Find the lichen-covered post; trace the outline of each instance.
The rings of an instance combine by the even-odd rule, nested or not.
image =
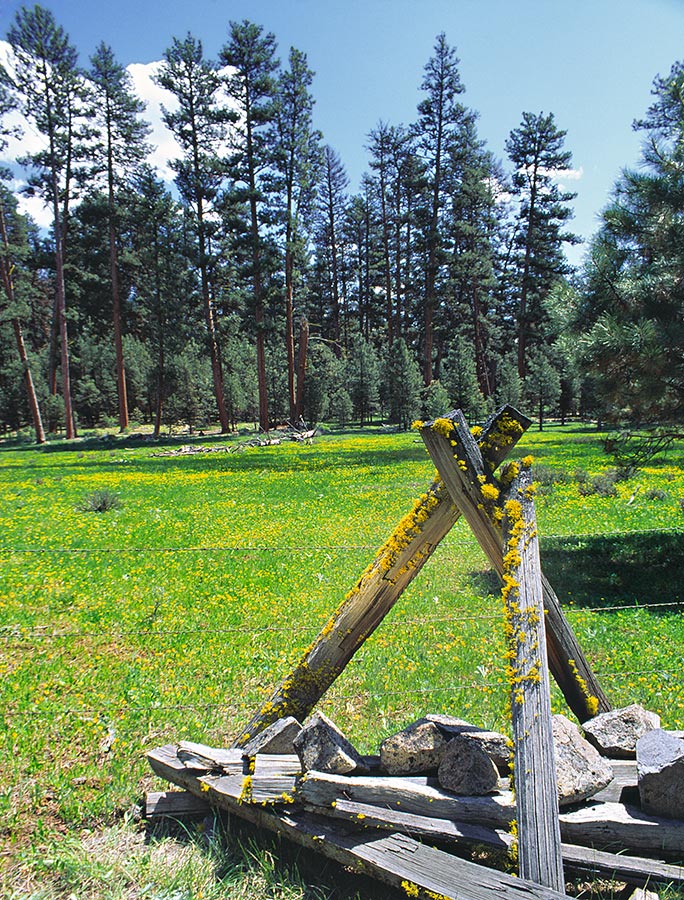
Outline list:
[[[460,509],[492,566],[499,576],[503,578],[503,561],[499,498],[502,483],[509,483],[519,464],[513,463],[500,482],[496,480],[483,459],[481,449],[475,441],[461,412],[456,410],[450,417],[436,420],[421,429],[421,434],[434,463],[440,473],[453,500]],[[612,708],[585,656],[553,590],[542,574],[542,586],[546,618],[547,647],[550,669],[570,708],[581,722]],[[486,450],[487,442],[486,437],[481,443]]]
[[[456,521],[460,514],[440,478],[436,478],[401,521],[310,647],[304,653],[299,663],[275,690],[268,701],[256,711],[236,741],[236,746],[242,746],[252,737],[280,718],[291,715],[300,720],[306,717],[369,635],[374,631]],[[494,471],[505,458],[529,425],[530,420],[508,405],[498,412],[480,434],[482,453],[488,471]]]
[[[510,686],[512,718],[519,865],[521,877],[564,893],[564,886],[550,699],[550,691],[544,623],[544,608],[536,524],[529,468],[523,466],[502,497],[503,513],[504,566],[502,595],[504,603],[506,643],[506,672]]]

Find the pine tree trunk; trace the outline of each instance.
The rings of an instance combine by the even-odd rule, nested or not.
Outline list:
[[[303,415],[304,407],[304,393],[306,366],[309,336],[309,326],[306,318],[302,317],[300,321],[299,348],[298,346],[297,371],[296,399],[295,412],[295,425],[300,421]]]
[[[30,368],[30,363],[24,340],[20,320],[12,316],[12,324],[18,351],[22,364],[25,386],[33,420],[37,443],[42,444],[46,439],[39,406]],[[10,310],[15,302],[14,287],[10,265],[8,257],[0,256],[0,275]],[[0,205],[0,239],[5,250],[9,251],[9,240],[4,211]]]
[[[117,257],[116,236],[113,215],[113,209],[110,204],[109,248],[110,252],[110,272],[113,308],[113,324],[116,362],[117,388],[119,412],[119,427],[121,432],[128,428],[129,420],[125,368],[122,333],[121,309]]]

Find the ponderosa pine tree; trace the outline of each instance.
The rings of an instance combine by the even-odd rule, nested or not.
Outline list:
[[[182,300],[192,288],[187,269],[186,229],[181,209],[168,190],[149,166],[143,166],[133,179],[134,194],[128,219],[130,231],[129,240],[136,267],[135,313],[143,322],[153,360],[153,382],[150,386],[151,408],[154,421],[154,436],[159,437],[164,417],[164,406],[173,391],[174,381],[173,360],[181,354],[184,346],[191,336],[195,326]]]
[[[447,180],[451,199],[448,208],[449,234],[451,244],[448,264],[449,296],[446,334],[441,337],[447,347],[454,334],[468,335],[472,345],[479,390],[485,398],[493,394],[493,347],[497,330],[493,309],[493,299],[496,283],[494,272],[494,255],[495,237],[500,226],[500,206],[497,202],[495,186],[499,181],[493,159],[478,136],[473,117],[464,123],[459,140],[452,143]]]
[[[163,109],[165,122],[174,135],[183,152],[183,157],[172,162],[180,194],[192,210],[197,234],[197,263],[204,316],[209,346],[214,393],[222,432],[228,432],[230,424],[225,405],[221,349],[210,280],[211,261],[210,244],[211,225],[210,215],[226,173],[222,160],[227,124],[236,118],[222,98],[223,81],[215,63],[205,59],[201,41],[189,34],[182,40],[174,38],[171,46],[165,51],[164,58],[155,79],[158,84],[173,94],[178,104],[177,110]]]
[[[438,274],[443,261],[445,239],[442,227],[443,210],[448,196],[445,186],[449,155],[452,144],[459,134],[467,117],[471,115],[457,99],[464,90],[458,68],[459,60],[454,49],[447,44],[445,33],[437,36],[432,58],[427,62],[421,88],[425,95],[418,107],[419,117],[415,129],[417,144],[424,162],[428,196],[425,214],[425,289],[423,302],[423,375],[425,386],[433,380],[434,315],[438,302]]]
[[[16,200],[2,182],[10,179],[11,173],[0,165],[0,281],[5,295],[6,307],[3,303],[3,313],[9,315],[22,367],[24,381],[27,397],[31,411],[37,443],[45,443],[45,433],[24,336],[20,312],[17,306],[17,293],[15,287],[15,273],[19,270],[21,260],[26,254],[28,249],[25,232],[25,222],[18,216]],[[0,151],[6,148],[10,131],[5,124],[4,116],[15,107],[16,102],[11,91],[12,82],[4,68],[0,65]]]
[[[515,280],[518,371],[520,378],[526,377],[529,352],[544,343],[544,301],[557,281],[570,271],[563,250],[563,243],[576,243],[578,239],[573,234],[563,231],[563,226],[574,214],[568,204],[576,194],[560,190],[556,178],[571,166],[572,154],[564,146],[566,132],[557,128],[553,114],[524,112],[519,128],[512,131],[506,143],[506,151],[514,168],[513,191],[519,199],[516,238],[516,276]]]
[[[92,108],[98,136],[93,149],[95,174],[103,174],[106,182],[110,273],[114,340],[115,348],[120,431],[128,427],[129,419],[122,328],[122,320],[118,257],[118,212],[115,200],[117,189],[129,179],[148,151],[145,139],[150,127],[139,118],[146,105],[133,94],[131,75],[115,60],[112,48],[101,42],[92,58],[89,75],[92,91]]]
[[[313,129],[312,114],[314,102],[310,92],[313,74],[308,66],[306,55],[291,47],[289,58],[289,68],[281,72],[277,86],[277,126],[278,142],[276,150],[275,165],[281,179],[285,202],[284,214],[285,224],[284,247],[285,269],[286,340],[290,421],[296,423],[302,412],[297,406],[297,392],[295,386],[294,293],[296,276],[295,261],[302,253],[302,225],[311,219],[312,210],[321,159],[320,134]]]
[[[249,209],[249,237],[253,300],[255,316],[258,389],[259,393],[259,426],[266,432],[269,428],[268,386],[266,366],[265,269],[265,240],[262,233],[269,191],[267,175],[273,166],[275,150],[274,144],[275,124],[277,111],[275,74],[278,67],[275,37],[269,33],[265,34],[260,26],[245,20],[241,23],[231,22],[229,41],[221,50],[221,62],[233,70],[226,78],[225,84],[237,113],[236,125],[233,131],[233,152],[230,164],[230,171],[239,193]]]
[[[383,276],[385,301],[386,337],[386,348],[392,351],[395,338],[395,315],[393,297],[391,234],[396,232],[393,226],[390,193],[392,158],[396,140],[394,130],[382,121],[370,133],[369,151],[371,155],[370,167],[375,174],[374,184],[377,201],[381,239]]]
[[[611,201],[602,216],[602,225],[592,244],[585,272],[585,299],[578,316],[578,329],[582,335],[582,360],[593,376],[603,412],[610,421],[629,426],[658,426],[672,434],[680,432],[684,407],[684,226],[681,219],[684,202],[684,62],[676,62],[667,76],[655,78],[652,92],[654,99],[645,116],[633,126],[646,134],[639,170],[626,170],[615,185]]]
[[[71,440],[76,434],[72,400],[64,264],[69,208],[74,188],[75,165],[86,154],[82,142],[87,133],[79,120],[85,97],[85,84],[77,65],[77,52],[64,31],[56,22],[51,12],[37,4],[31,9],[22,6],[6,36],[14,54],[14,79],[22,112],[46,141],[46,148],[20,160],[35,169],[29,180],[31,188],[41,196],[52,210],[55,257],[55,313],[60,343],[62,392],[64,399],[66,434]],[[56,366],[51,364],[49,381],[51,392],[56,394]]]
[[[330,339],[340,345],[342,336],[341,324],[342,320],[341,308],[344,301],[343,280],[343,261],[341,257],[341,236],[347,200],[346,190],[349,180],[340,157],[331,146],[326,145],[324,149],[318,205],[317,224],[317,244],[319,259],[327,275],[328,297],[331,324],[329,334]]]
[[[403,338],[396,338],[388,354],[385,370],[384,388],[390,421],[399,424],[401,428],[407,429],[418,416],[420,411],[421,388],[422,384],[420,370],[408,348]],[[446,412],[443,408],[440,413]]]

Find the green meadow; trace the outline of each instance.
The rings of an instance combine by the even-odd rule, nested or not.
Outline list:
[[[371,431],[323,435],[311,445],[285,444],[235,453],[159,456],[167,447],[119,438],[47,446],[0,444],[0,760],[0,895],[13,897],[275,898],[370,897],[373,885],[355,882],[342,888],[334,875],[307,876],[280,861],[278,853],[246,838],[154,834],[138,821],[136,810],[144,791],[165,788],[146,767],[145,750],[180,739],[227,746],[272,687],[285,676],[435,473],[417,434]],[[535,456],[536,504],[543,565],[613,705],[638,702],[661,714],[664,727],[684,729],[684,586],[684,455],[674,449],[624,481],[614,477],[612,460],[602,453],[602,435],[586,425],[528,432],[514,454]],[[460,521],[320,704],[363,752],[375,752],[380,740],[426,712],[448,712],[487,727],[508,729],[500,591],[465,523]],[[568,713],[561,695],[553,691],[553,711]],[[97,511],[95,499],[104,496],[110,508]]]

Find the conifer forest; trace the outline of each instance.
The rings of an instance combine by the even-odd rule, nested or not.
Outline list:
[[[403,427],[458,406],[474,421],[508,401],[539,418],[579,416],[621,426],[676,431],[683,417],[684,372],[684,62],[654,79],[650,105],[633,127],[642,135],[641,160],[620,173],[580,267],[570,267],[565,249],[579,240],[572,232],[572,194],[563,189],[562,173],[572,166],[572,149],[553,111],[524,111],[503,147],[487,147],[478,134],[478,112],[469,106],[455,47],[440,33],[424,66],[414,121],[394,124],[379,118],[367,137],[367,169],[357,193],[351,191],[344,160],[314,127],[315,78],[302,51],[278,47],[276,37],[250,21],[229,23],[218,59],[209,59],[193,34],[171,38],[155,79],[175,100],[163,113],[180,151],[172,161],[173,185],[152,168],[144,104],[135,94],[130,76],[104,41],[84,61],[50,10],[38,5],[19,10],[4,37],[11,48],[10,63],[0,70],[0,141],[5,148],[18,113],[42,139],[41,150],[14,160],[0,175],[0,433],[23,432],[42,443],[51,434],[73,437],[86,428],[217,429],[226,433],[247,422],[266,431],[281,423],[394,424]],[[40,228],[21,212],[18,183],[50,210],[51,228]]]

